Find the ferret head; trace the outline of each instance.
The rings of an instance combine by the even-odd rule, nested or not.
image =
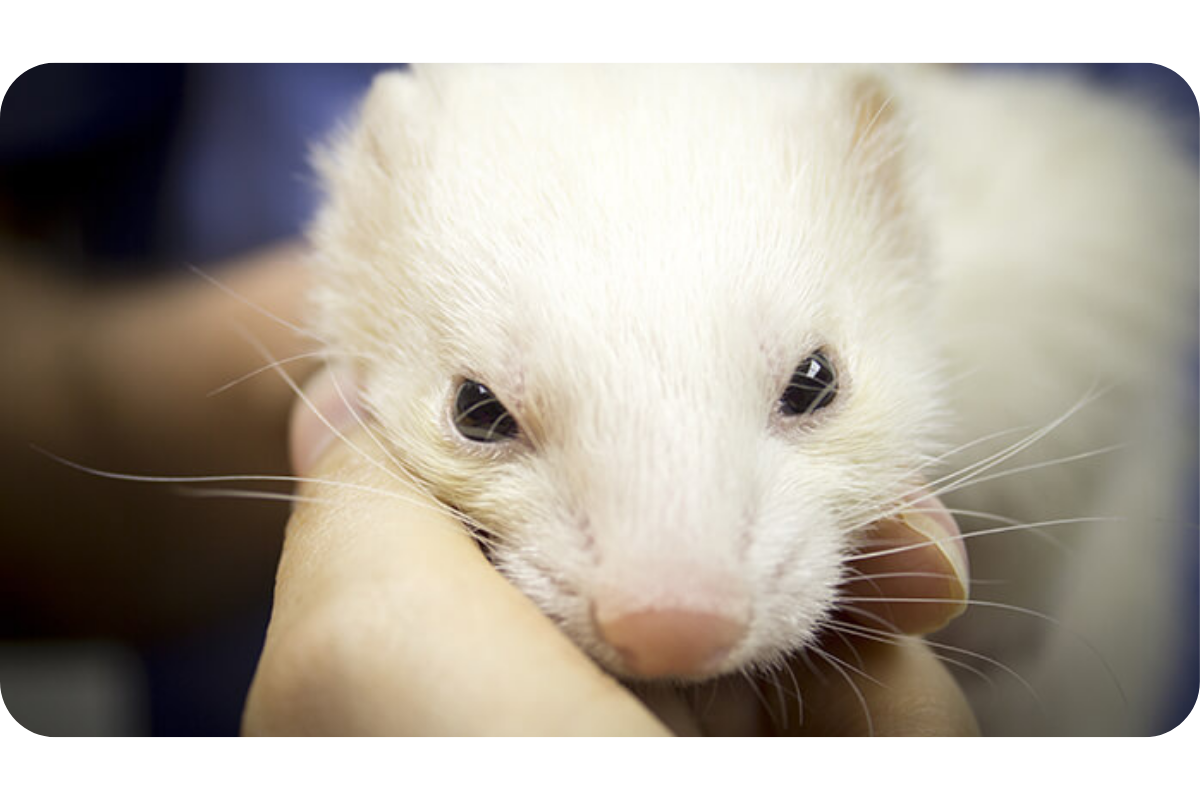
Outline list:
[[[917,484],[937,410],[934,357],[924,330],[929,285],[916,190],[905,159],[906,130],[880,79],[856,70],[505,68],[456,68],[382,75],[371,90],[358,120],[319,160],[330,197],[312,232],[318,256],[316,333],[333,349],[357,354],[366,406],[398,458],[438,496],[489,534],[494,563],[598,662],[623,675],[699,678],[770,662],[810,641],[834,605],[858,528],[888,513]]]

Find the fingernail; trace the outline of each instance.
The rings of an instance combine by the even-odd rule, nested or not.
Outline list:
[[[941,502],[933,497],[925,496],[914,502],[912,506],[899,514],[897,519],[907,528],[933,543],[933,544],[952,567],[961,587],[962,599],[966,600],[969,594],[969,564],[966,550],[957,524]],[[964,601],[962,609],[967,607]]]
[[[290,428],[290,449],[294,473],[301,476],[308,474],[332,444],[361,422],[362,414],[357,374],[352,367],[342,364],[328,365],[309,380],[302,388],[302,395],[293,407]]]

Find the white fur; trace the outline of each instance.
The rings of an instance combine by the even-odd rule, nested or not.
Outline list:
[[[1096,386],[1117,386],[1027,454],[1036,460],[1083,452],[1180,396],[1170,379],[1195,264],[1195,174],[1180,173],[1152,126],[1069,85],[967,78],[915,70],[886,78],[858,68],[436,68],[380,77],[357,119],[320,159],[330,198],[311,233],[319,255],[316,331],[335,350],[362,353],[366,402],[403,463],[440,497],[496,536],[499,567],[599,661],[619,670],[619,661],[594,631],[588,606],[597,596],[627,603],[749,610],[750,633],[721,666],[728,670],[774,661],[809,642],[831,609],[856,527],[891,512],[951,445],[1017,426],[1046,424]],[[1038,520],[1091,513],[1118,456],[1003,480],[948,498],[947,503]],[[1077,618],[1048,591],[1066,580],[1025,532],[998,537],[992,560],[1021,579],[1002,598],[1062,615],[1105,652],[1129,688],[1154,672],[1142,659],[1122,662],[1123,643]],[[456,435],[449,412],[458,378],[485,382],[517,418],[525,437],[509,444],[478,446]],[[836,403],[809,419],[785,420],[776,402],[796,364],[820,345],[833,355],[843,384]],[[974,637],[971,647],[1036,672],[1048,663],[1045,628],[1023,622]],[[1103,546],[1138,552],[1147,565],[1132,578],[1149,591],[1163,546],[1124,533]],[[1169,605],[1145,590],[1133,606],[1168,628]],[[1059,710],[1073,731],[1092,695]],[[1170,637],[1139,633],[1138,648],[1161,650]],[[1088,532],[1078,566],[1085,566],[1104,532]],[[1093,655],[1086,649],[1062,657],[1068,674]],[[1134,730],[1117,711],[1094,723]],[[1158,501],[1137,519],[1172,515]],[[1150,464],[1166,464],[1158,448],[1147,451]]]

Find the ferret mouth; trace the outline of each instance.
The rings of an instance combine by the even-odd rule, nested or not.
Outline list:
[[[640,608],[603,624],[597,617],[593,602],[542,564],[521,559],[513,563],[504,538],[483,527],[472,525],[468,530],[488,562],[518,588],[524,590],[540,611],[600,667],[618,680],[629,685],[692,686],[744,671],[747,666],[747,646],[752,627],[750,616],[735,622],[708,610]],[[515,566],[524,576],[539,575],[546,591],[530,593],[510,572]],[[548,596],[569,602],[545,602]]]

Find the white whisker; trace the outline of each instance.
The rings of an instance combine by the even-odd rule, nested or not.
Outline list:
[[[96,477],[137,483],[171,485],[182,485],[241,482],[275,482],[307,484],[339,488],[400,501],[415,507],[440,512],[445,509],[410,496],[377,487],[335,480],[287,475],[252,474],[196,475],[143,475],[104,470],[78,463],[31,444],[33,450],[67,467]],[[296,497],[297,502],[306,502],[308,498]],[[229,489],[230,493],[244,490]],[[190,490],[194,492],[201,492],[204,490]],[[284,499],[281,493],[277,499]]]
[[[303,339],[314,341],[327,346],[328,344],[317,337],[311,332],[296,324],[282,318],[262,306],[258,303],[240,294],[224,283],[193,264],[184,265],[192,272],[224,293],[267,318],[295,333]]]
[[[1130,446],[1123,443],[1098,448],[1090,451],[1013,468],[974,479],[958,483],[953,486],[937,491],[936,496],[946,495],[959,490],[1002,478],[1048,467],[1055,466],[1126,449]]]
[[[995,466],[1005,462],[1039,442],[1104,393],[1093,389],[1088,392],[1079,400],[1057,417],[1011,445],[992,455],[931,482],[928,488],[936,489],[935,496],[952,491],[962,483],[973,479]]]
[[[910,636],[872,629],[865,626],[846,624],[830,621],[824,626],[836,633],[857,637],[883,644],[895,644],[911,641],[917,641],[923,645],[933,648],[937,643]],[[967,663],[934,651],[933,656],[943,662],[962,669],[971,673],[987,684],[994,690],[996,682],[982,670]]]
[[[867,726],[868,736],[874,736],[874,726],[872,716],[864,694],[855,682],[839,664],[844,663],[819,648],[809,648],[816,655],[829,663],[843,678],[857,697],[863,711]],[[881,686],[875,679],[865,676]]]
[[[176,491],[186,496],[202,498],[214,498],[257,499],[306,504],[337,504],[333,500],[326,498],[319,498],[282,492],[276,492],[227,488],[223,489],[207,489],[201,488],[179,487]]]
[[[969,599],[962,601],[972,607],[996,609],[1027,616],[1044,621],[1059,630],[1069,635],[1091,652],[1105,671],[1125,706],[1128,707],[1128,698],[1110,664],[1091,642],[1054,618],[1044,613],[1011,604],[993,601]],[[912,604],[945,603],[945,599],[933,598],[903,597],[854,597],[844,598],[845,602],[838,606],[850,613],[856,613],[856,603],[889,603]]]
[[[207,397],[213,397],[222,393],[265,372],[271,371],[274,367],[314,358],[322,359],[327,358],[329,354],[324,351],[313,351],[279,359],[263,365],[220,386],[208,392]]]
[[[418,490],[427,490],[427,486],[396,462],[401,473],[393,472],[387,465],[373,458],[353,442],[326,418],[291,377],[282,368],[275,366],[275,371],[292,390],[301,402],[341,441],[366,462],[397,482],[403,484],[408,483]],[[434,508],[463,521],[473,524],[458,511],[447,507],[430,494],[430,504],[425,507]],[[273,359],[266,347],[251,336],[247,339],[268,361]],[[349,402],[335,378],[335,387],[343,401],[352,411],[353,416],[361,422],[362,418],[354,410],[354,404]],[[378,446],[382,447],[372,434],[368,434]],[[390,457],[385,448],[385,454]]]
[[[846,558],[848,562],[882,557],[937,545],[938,543],[932,540],[896,546],[873,552],[855,554]],[[1016,531],[1032,531],[1033,526],[1022,524],[1016,524],[976,531],[961,533],[951,538],[963,540]],[[1036,527],[1041,528],[1075,524],[1124,521],[1119,517],[1078,517],[1052,520],[1037,523]]]

